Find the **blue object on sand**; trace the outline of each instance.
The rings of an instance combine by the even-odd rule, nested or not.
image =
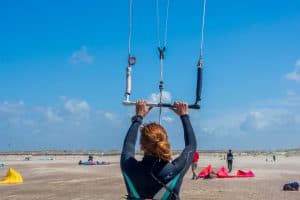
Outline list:
[[[299,183],[297,182],[294,182],[290,183],[284,184],[283,189],[285,191],[298,191],[299,189]]]
[[[3,168],[4,166],[4,164],[0,163],[0,168]]]

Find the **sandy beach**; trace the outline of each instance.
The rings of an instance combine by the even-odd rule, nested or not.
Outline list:
[[[94,160],[102,160],[111,162],[111,165],[93,166],[80,166],[76,163],[80,160],[86,160],[87,156],[64,156],[32,157],[30,161],[24,161],[24,156],[19,155],[17,156],[9,155],[11,156],[0,156],[0,162],[5,164],[4,168],[0,168],[0,178],[4,177],[10,166],[22,174],[24,180],[24,184],[14,185],[0,185],[0,200],[55,200],[59,199],[72,200],[108,200],[110,199],[115,200],[122,199],[126,193],[125,187],[119,165],[119,156],[113,156],[95,157]],[[233,173],[238,169],[247,170],[251,169],[255,174],[256,178],[244,178],[197,180],[191,180],[192,175],[190,169],[185,177],[181,191],[181,199],[188,200],[198,199],[213,200],[278,200],[288,199],[293,200],[300,199],[300,192],[286,192],[282,191],[283,184],[294,181],[300,181],[300,156],[291,156],[277,155],[277,162],[271,162],[271,157],[268,157],[268,162],[266,162],[266,155],[257,155],[243,155],[235,156]],[[223,158],[222,154],[202,153],[198,165],[198,172],[210,163],[216,171],[226,164]]]

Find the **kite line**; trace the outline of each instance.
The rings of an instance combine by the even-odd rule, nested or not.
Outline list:
[[[159,92],[159,103],[149,103],[146,105],[153,107],[159,107],[159,123],[161,120],[162,107],[173,107],[173,104],[167,103],[162,102],[162,98],[164,86],[163,75],[163,67],[166,49],[167,49],[167,40],[168,24],[169,14],[170,0],[167,0],[166,10],[166,14],[164,28],[164,35],[163,42],[161,42],[160,31],[161,31],[160,24],[160,15],[159,0],[156,0],[156,7],[157,29],[158,50],[159,56],[160,69]],[[129,23],[128,46],[128,56],[126,72],[126,85],[125,98],[122,105],[134,105],[137,103],[134,101],[130,101],[130,97],[132,89],[132,75],[131,77],[132,68],[136,63],[136,57],[132,55],[131,50],[132,41],[133,19],[133,0],[129,0]],[[200,47],[200,53],[199,58],[197,64],[197,73],[196,92],[196,96],[194,104],[189,104],[189,108],[194,109],[200,109],[199,101],[201,101],[202,89],[202,84],[203,62],[203,54],[204,32],[205,26],[206,4],[206,0],[203,0],[201,32]]]

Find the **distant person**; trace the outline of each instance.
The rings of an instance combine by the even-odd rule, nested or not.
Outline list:
[[[188,104],[181,102],[175,102],[172,110],[180,117],[183,127],[184,133],[185,147],[181,154],[176,159],[172,161],[172,153],[170,148],[170,144],[168,140],[168,134],[162,126],[156,123],[151,123],[145,124],[139,129],[142,123],[143,119],[151,109],[151,107],[147,107],[147,102],[144,100],[139,100],[136,104],[136,114],[132,119],[132,123],[125,138],[122,151],[120,163],[128,194],[126,199],[155,199],[159,200],[163,199],[174,200],[179,200],[179,194],[183,179],[192,162],[194,154],[196,150],[196,138],[191,124],[189,119],[188,110]],[[144,158],[140,161],[135,160],[135,146],[139,130],[141,131],[140,140],[140,148],[144,153]]]
[[[276,157],[274,153],[273,157],[273,161],[276,162]]]
[[[232,151],[230,148],[227,154],[227,160],[228,172],[230,173],[232,171],[233,157]]]
[[[197,166],[199,158],[199,153],[196,151],[193,157],[192,164],[191,166],[193,175],[192,180],[194,180],[198,179],[198,177],[195,171],[197,168]]]
[[[90,155],[88,157],[88,162],[93,162],[93,157],[94,156]]]
[[[25,156],[25,161],[30,161],[30,157],[28,155],[26,158]]]

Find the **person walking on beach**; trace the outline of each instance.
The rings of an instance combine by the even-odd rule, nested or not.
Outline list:
[[[233,157],[232,151],[230,148],[227,154],[227,160],[228,172],[230,173],[232,171]]]
[[[196,151],[193,157],[192,164],[191,166],[193,175],[192,180],[196,180],[198,177],[195,171],[197,169],[197,165],[199,158],[199,153]]]
[[[183,178],[191,165],[196,148],[196,138],[191,124],[189,119],[188,110],[188,104],[181,102],[175,102],[172,110],[180,117],[183,127],[184,133],[185,147],[179,156],[179,157],[172,161],[172,153],[170,148],[170,144],[168,140],[168,134],[162,126],[156,123],[149,123],[142,126],[140,130],[140,147],[144,154],[144,158],[140,161],[135,160],[135,146],[139,128],[142,124],[143,119],[151,109],[151,107],[147,107],[147,102],[144,100],[139,100],[136,104],[136,115],[132,119],[132,123],[128,131],[124,141],[120,162],[122,172],[128,194],[127,199],[157,199],[179,200],[179,194]]]

